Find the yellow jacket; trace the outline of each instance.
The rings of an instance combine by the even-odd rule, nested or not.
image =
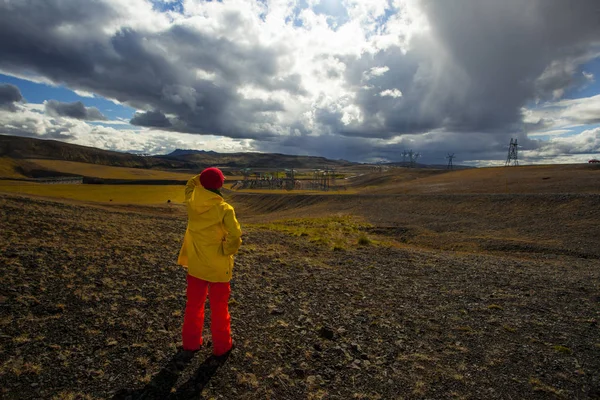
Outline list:
[[[234,255],[241,245],[241,230],[232,206],[225,202],[221,196],[203,188],[200,183],[198,175],[187,182],[185,193],[185,201],[188,213],[188,224],[183,243],[178,259],[178,264],[188,267],[188,273],[193,276],[211,282],[229,282],[232,276],[234,261]]]

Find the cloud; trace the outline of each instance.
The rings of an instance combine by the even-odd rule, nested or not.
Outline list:
[[[102,121],[108,119],[95,107],[87,107],[80,101],[70,103],[60,102],[56,100],[49,100],[44,102],[46,114],[47,113],[52,116],[59,117],[76,118],[74,119],[93,121]]]
[[[558,129],[556,130],[552,130],[542,131],[532,132],[528,133],[528,137],[532,137],[549,136],[559,136],[567,134],[570,134],[572,131],[568,129]]]
[[[164,114],[159,111],[150,111],[146,112],[136,113],[130,122],[133,125],[148,127],[159,127],[164,128],[172,126],[172,125],[168,118]]]
[[[74,91],[78,96],[82,97],[86,97],[91,98],[95,97],[93,93],[88,92],[81,90],[79,90],[75,89]]]
[[[587,71],[582,71],[582,74],[587,81],[591,83],[594,83],[595,81],[595,77],[593,73],[585,72]]]
[[[382,67],[373,67],[371,68],[367,71],[363,72],[363,76],[365,80],[368,80],[372,78],[382,76],[387,72],[389,71],[389,69],[386,65]]]
[[[0,134],[47,139],[54,139],[81,145],[116,151],[130,151],[139,153],[158,154],[167,154],[178,148],[191,149],[202,149],[226,152],[249,151],[253,148],[248,140],[237,140],[213,136],[203,136],[150,129],[123,130],[103,125],[112,123],[116,121],[105,121],[100,124],[91,124],[82,120],[58,117],[54,117],[44,112],[45,106],[41,104],[29,104],[22,105],[16,112],[0,109]]]
[[[539,133],[547,130],[566,129],[583,125],[591,125],[600,123],[600,94],[586,98],[568,99],[546,103],[534,108],[522,108],[523,121],[532,133]]]
[[[490,137],[476,133],[446,132],[431,132],[423,135],[409,135],[391,140],[383,139],[370,139],[362,137],[344,137],[339,135],[329,134],[319,136],[303,135],[294,135],[277,142],[257,142],[258,150],[266,152],[277,152],[291,154],[324,156],[335,159],[358,160],[365,162],[371,162],[385,160],[401,161],[403,150],[411,150],[422,153],[423,157],[420,161],[425,163],[443,165],[447,164],[447,153],[456,153],[458,164],[484,164],[484,162],[469,162],[475,155],[477,160],[500,160],[504,163],[511,134],[507,133],[497,136]],[[529,149],[536,148],[537,142],[530,140],[523,135],[516,135],[523,149]]]
[[[573,99],[565,100],[551,104],[546,107],[550,109],[558,110],[558,118],[565,119],[575,124],[593,124],[600,123],[600,95],[596,95],[588,98]]]
[[[563,162],[579,162],[585,161],[593,155],[600,153],[600,128],[585,130],[579,134],[566,137],[556,137],[552,138],[546,142],[542,142],[538,148],[522,152],[526,159],[542,162],[555,162],[555,159],[563,157]],[[574,156],[569,158],[564,156]]]
[[[556,103],[565,112],[561,118],[593,123],[594,110],[584,110],[586,106],[561,103],[568,90],[588,84],[594,79],[585,64],[599,57],[600,34],[596,1],[528,0],[460,0],[453,2],[418,0],[293,1],[231,0],[223,3],[186,0],[173,7],[163,7],[172,1],[100,0],[84,4],[78,0],[6,0],[0,3],[0,70],[15,75],[26,74],[85,93],[93,93],[137,109],[130,123],[166,131],[220,136],[236,140],[251,139],[255,149],[289,149],[297,152],[318,151],[323,155],[347,154],[356,157],[396,157],[385,149],[423,144],[424,161],[436,159],[467,137],[479,146],[458,147],[463,160],[496,157],[498,145],[520,132],[528,126],[522,110],[534,104]],[[539,141],[529,141],[528,146],[540,146]],[[546,129],[555,129],[556,119]]]
[[[75,131],[78,126],[76,122],[63,120],[59,121],[53,118],[46,117],[39,109],[38,105],[27,104],[14,111],[4,110],[0,109],[0,134],[39,138],[56,139],[68,141],[76,137]]]
[[[566,90],[572,87],[581,86],[593,81],[593,75],[584,71],[578,72],[580,66],[590,60],[599,56],[600,54],[596,53],[587,53],[578,57],[568,57],[564,59],[553,61],[535,81],[536,94],[539,100],[549,99],[556,100],[562,98]]]
[[[278,69],[278,46],[268,46],[257,41],[240,41],[205,30],[207,24],[191,19],[172,24],[143,0],[120,2],[104,0],[82,8],[80,1],[68,0],[59,2],[51,1],[39,7],[35,1],[9,1],[0,6],[0,48],[5,55],[0,62],[0,66],[4,71],[18,70],[26,67],[57,82],[63,82],[73,89],[96,93],[146,111],[156,110],[176,116],[178,122],[172,128],[180,131],[207,134],[222,134],[233,137],[271,136],[274,129],[265,130],[265,122],[274,121],[263,107],[255,107],[257,99],[245,99],[238,92],[239,88],[252,85],[267,92],[281,92],[301,96],[305,93],[299,75]],[[232,32],[238,31],[257,17],[245,15],[233,8],[215,17]],[[266,99],[265,104],[279,103],[273,99]],[[271,109],[283,109],[282,104]],[[30,48],[24,53],[19,49]],[[148,15],[148,21],[141,20]]]
[[[559,1],[530,1],[525,5],[519,1],[460,1],[461,7],[455,2],[420,2],[429,23],[429,32],[414,36],[407,51],[391,47],[384,52],[368,53],[346,60],[346,79],[349,85],[359,87],[355,96],[365,118],[363,124],[348,130],[348,134],[384,138],[400,134],[419,134],[434,129],[454,131],[492,133],[509,130],[516,133],[522,124],[520,108],[537,98],[551,98],[580,83],[583,76],[578,70],[584,63],[598,55],[591,50],[599,44],[600,28],[593,16],[597,7],[593,1],[581,1],[575,6]],[[370,80],[371,86],[359,86],[362,71],[367,70],[371,64],[385,65],[390,69],[383,76]],[[403,93],[402,99],[378,98],[372,94],[397,88]]]
[[[15,104],[24,100],[22,95],[18,87],[11,84],[0,84],[0,109],[3,109],[11,111],[17,111]]]
[[[380,96],[382,97],[386,97],[386,96],[394,98],[397,98],[402,97],[402,93],[400,90],[393,88],[395,89],[387,89],[379,93]]]

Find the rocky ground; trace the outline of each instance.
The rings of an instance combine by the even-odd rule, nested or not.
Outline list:
[[[208,346],[189,359],[178,351],[185,298],[185,271],[174,263],[187,221],[179,208],[123,210],[0,195],[0,361],[1,397],[8,399],[158,399],[175,398],[238,399],[375,399],[434,398],[493,399],[600,398],[600,261],[592,252],[581,256],[559,253],[544,257],[426,249],[395,239],[403,230],[358,225],[368,239],[349,246],[328,246],[310,235],[243,222],[244,244],[237,258],[230,309],[236,347],[226,360],[212,358]]]

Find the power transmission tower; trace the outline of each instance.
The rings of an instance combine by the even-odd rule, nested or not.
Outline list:
[[[295,187],[296,182],[295,181],[295,173],[296,171],[292,168],[290,169],[285,169],[286,181],[286,185],[285,185],[287,190],[293,190]]]
[[[517,139],[512,140],[514,139],[511,138],[509,146],[507,159],[505,165],[506,166],[517,166],[519,165],[518,160],[518,146]]]
[[[330,185],[335,188],[336,186],[336,182],[335,169],[332,168],[330,171],[331,177],[330,181]]]
[[[414,153],[413,153],[412,149],[408,151],[407,150],[407,154],[409,163],[409,167],[411,167],[412,169],[413,163],[413,157]]]
[[[446,158],[448,158],[448,164],[447,169],[453,170],[453,160],[455,157],[454,153],[450,154],[449,152],[448,155]]]
[[[330,188],[330,182],[331,174],[331,170],[326,166],[324,171],[323,174],[323,184],[322,189],[325,190],[329,190]]]
[[[412,168],[416,167],[417,159],[421,157],[421,154],[417,152],[413,152],[412,150],[409,150],[408,154],[409,158],[410,166]]]

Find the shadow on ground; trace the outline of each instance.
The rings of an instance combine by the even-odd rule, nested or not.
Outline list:
[[[218,357],[213,355],[209,356],[198,368],[192,376],[175,390],[174,389],[181,374],[191,362],[194,356],[192,352],[181,350],[171,358],[162,370],[158,372],[144,388],[140,389],[120,389],[112,398],[112,400],[146,400],[179,399],[197,399],[204,388],[210,381],[217,371],[228,359],[229,353],[223,356]]]

